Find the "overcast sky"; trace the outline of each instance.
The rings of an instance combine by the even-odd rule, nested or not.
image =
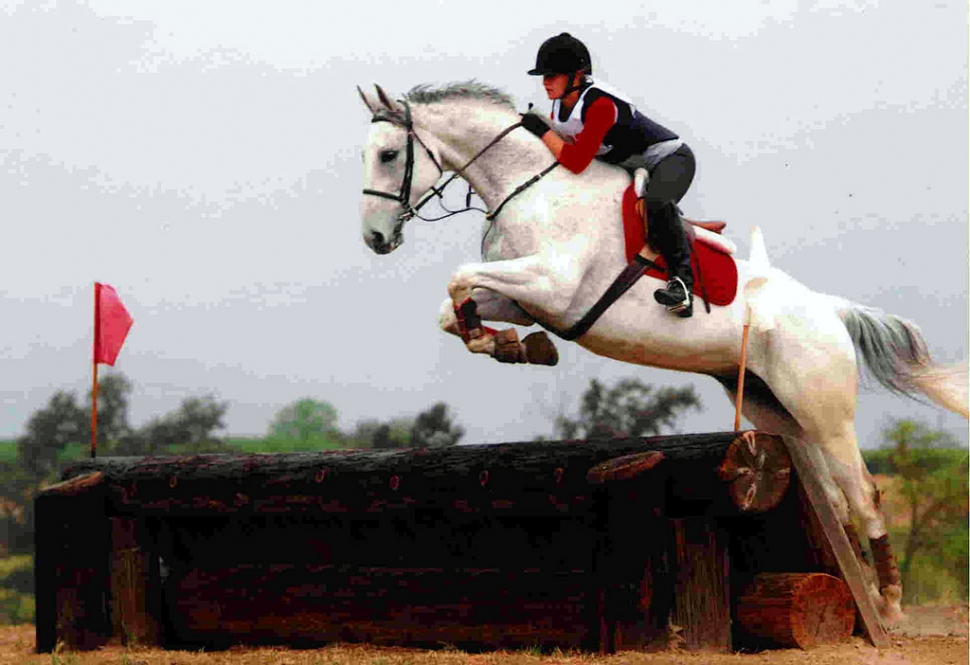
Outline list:
[[[476,212],[433,225],[415,220],[398,252],[378,258],[360,240],[361,151],[370,122],[354,88],[378,82],[394,96],[417,84],[476,79],[508,90],[522,110],[530,102],[549,107],[537,78],[525,76],[543,39],[566,29],[590,45],[596,74],[633,97],[646,112],[687,139],[698,159],[697,177],[682,205],[690,217],[728,220],[728,233],[747,257],[749,226],[762,226],[772,263],[811,287],[909,318],[920,325],[936,358],[952,362],[968,358],[968,220],[967,6],[965,2],[682,2],[379,2],[334,4],[314,2],[0,2],[0,438],[20,435],[28,417],[60,388],[83,394],[90,386],[93,281],[114,285],[136,321],[115,366],[133,382],[132,415],[136,425],[177,406],[184,397],[211,393],[230,403],[226,434],[263,434],[277,409],[303,396],[332,402],[348,430],[359,418],[407,416],[445,400],[468,431],[464,443],[524,440],[549,432],[556,412],[572,413],[588,381],[637,377],[652,384],[696,385],[705,410],[682,421],[683,432],[730,429],[734,408],[713,379],[621,364],[560,341],[561,362],[556,368],[508,366],[468,353],[459,341],[438,331],[436,321],[448,277],[461,263],[478,260],[482,216]],[[856,420],[862,446],[875,446],[891,417],[917,417],[967,439],[967,421],[873,387],[861,396]]]

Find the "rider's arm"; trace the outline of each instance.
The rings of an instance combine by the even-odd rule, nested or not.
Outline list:
[[[609,98],[601,97],[591,104],[587,111],[583,131],[578,134],[574,143],[567,144],[554,131],[547,132],[542,136],[542,140],[554,155],[556,159],[574,173],[581,173],[591,163],[603,141],[606,134],[616,122],[617,113],[615,105]]]

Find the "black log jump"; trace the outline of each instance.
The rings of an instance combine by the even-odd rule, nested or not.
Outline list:
[[[320,645],[337,641],[474,649],[542,647],[577,648],[605,653],[677,644],[690,648],[732,649],[769,644],[801,646],[847,638],[853,626],[861,581],[839,557],[843,549],[826,531],[828,517],[815,509],[789,453],[790,442],[771,434],[734,432],[596,442],[541,442],[404,450],[152,458],[105,458],[76,463],[36,498],[37,650],[50,652],[60,640],[74,648],[94,648],[113,642],[214,649],[240,644]],[[861,620],[875,643],[880,639],[860,602]]]

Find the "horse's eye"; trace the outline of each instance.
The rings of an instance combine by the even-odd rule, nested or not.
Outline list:
[[[388,163],[396,159],[398,155],[398,150],[382,150],[380,153],[380,159],[382,163]]]

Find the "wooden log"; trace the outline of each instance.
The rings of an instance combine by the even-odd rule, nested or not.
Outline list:
[[[658,451],[649,451],[638,453],[610,459],[595,466],[588,471],[587,478],[592,484],[602,484],[609,481],[633,479],[656,466],[664,457],[663,453]]]
[[[234,644],[298,644],[306,646],[342,641],[434,647],[446,643],[462,646],[524,649],[538,644],[545,648],[577,648],[588,642],[589,625],[585,610],[589,603],[586,571],[557,574],[534,571],[360,567],[266,564],[254,566],[203,568],[172,567],[170,599],[176,620],[172,646],[202,646],[221,649]]]
[[[712,515],[750,514],[764,512],[778,506],[790,485],[791,466],[790,457],[779,436],[749,431],[734,438],[726,449],[710,447],[702,449],[693,448],[670,453],[651,451],[613,458],[599,464],[589,470],[587,477],[591,483],[602,484],[633,480],[649,474],[654,481],[665,478],[671,516],[684,517],[701,514]],[[660,479],[651,470],[657,468]]]
[[[786,494],[790,484],[791,460],[781,438],[775,435],[749,431],[736,436],[717,459],[695,454],[693,458],[684,457],[672,460],[666,469],[668,480],[667,514],[672,517],[688,517],[697,515],[726,516],[741,514],[747,515],[765,512],[777,507]]]
[[[613,458],[646,453],[663,461],[656,467],[679,478],[671,487],[684,515],[713,510],[738,511],[717,472],[738,434],[728,433],[641,438],[593,442],[534,442],[427,449],[330,451],[318,453],[268,454],[238,456],[212,455],[160,458],[102,458],[79,461],[64,472],[64,479],[97,471],[102,472],[109,488],[109,501],[113,514],[135,516],[293,514],[314,515],[411,511],[419,507],[435,507],[463,512],[547,515],[568,513],[589,514],[592,488],[586,472]]]
[[[822,573],[762,573],[741,593],[737,607],[737,618],[741,631],[755,646],[794,647],[806,649],[819,644],[833,644],[846,640],[851,636],[855,619],[855,607],[848,587],[841,579]]]
[[[719,477],[729,484],[729,492],[734,502],[742,512],[763,512],[777,506],[790,485],[791,461],[783,442],[779,437],[759,432],[747,431],[732,442],[718,471]]]
[[[46,494],[50,494],[64,496],[75,496],[87,493],[100,485],[104,482],[104,474],[99,471],[94,471],[85,474],[79,475],[47,487],[43,490]]]

